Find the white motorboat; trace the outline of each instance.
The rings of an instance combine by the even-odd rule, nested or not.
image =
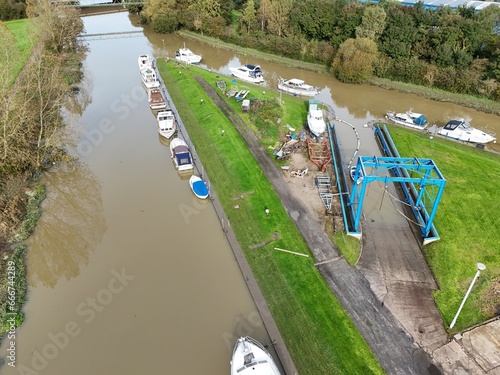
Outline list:
[[[207,199],[209,195],[209,190],[204,180],[199,177],[200,176],[192,175],[189,180],[189,183],[192,190],[196,197],[200,198],[201,199]]]
[[[147,67],[149,68],[144,68],[140,70],[141,79],[146,87],[147,88],[155,88],[160,86],[160,82],[157,77],[156,73],[153,67]]]
[[[190,64],[199,64],[203,56],[195,54],[189,49],[184,46],[185,47],[181,48],[175,52],[175,59],[180,62]]]
[[[280,79],[278,85],[278,89],[282,91],[293,95],[300,96],[304,96],[313,97],[319,93],[319,88],[307,84],[302,80],[293,78],[288,80]]]
[[[177,129],[176,125],[175,116],[171,110],[165,110],[158,112],[157,116],[158,130],[159,134],[164,137],[168,139],[172,137],[175,133]]]
[[[255,65],[257,66],[247,64],[243,66],[237,67],[228,67],[232,75],[242,80],[247,81],[253,83],[263,83],[264,79],[263,74],[259,65]]]
[[[411,109],[405,113],[397,113],[390,111],[386,111],[386,118],[393,122],[397,124],[416,129],[420,129],[422,130],[426,128],[428,124],[428,120],[423,114],[414,112]]]
[[[186,171],[193,170],[194,168],[190,151],[185,141],[179,138],[174,138],[170,143],[169,148],[170,146],[171,156],[174,162],[175,166],[178,171]]]
[[[319,106],[319,102],[314,99],[309,99],[309,106],[307,118],[307,122],[309,129],[315,136],[319,137],[326,129],[326,123],[323,116],[323,110]]]
[[[165,109],[166,107],[166,102],[160,89],[158,88],[153,88],[148,90],[148,101],[151,109],[154,110],[158,110]]]
[[[447,137],[455,139],[461,141],[481,144],[485,144],[491,142],[496,143],[496,138],[494,133],[489,133],[472,127],[468,121],[462,118],[457,118],[448,121],[446,125],[442,128],[438,130],[438,134]]]
[[[147,54],[143,54],[138,57],[138,62],[139,68],[140,70],[153,67],[153,60],[151,56]]]
[[[271,355],[264,347],[264,346],[254,339],[247,336],[238,339],[234,348],[231,363],[231,375],[281,375],[281,374]]]

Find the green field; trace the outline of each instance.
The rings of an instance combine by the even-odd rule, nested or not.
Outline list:
[[[310,255],[309,250],[295,225],[284,209],[277,195],[243,141],[228,119],[211,101],[194,79],[195,74],[203,77],[215,88],[215,79],[226,79],[230,88],[231,80],[194,67],[184,68],[158,59],[159,70],[182,118],[205,169],[231,223],[233,229],[264,295],[275,320],[300,374],[384,374],[373,354],[314,266],[312,259],[275,251],[274,246]],[[281,119],[279,127],[284,127],[296,117],[296,113],[305,113],[305,101],[286,96],[281,114],[276,108],[268,112]],[[278,133],[277,124],[269,118],[258,117],[252,127],[267,147],[277,139],[272,136]],[[276,103],[277,92],[263,92],[261,87],[248,84],[250,96]],[[231,104],[241,113],[241,104],[232,99]],[[272,213],[267,217],[264,212],[266,206]],[[249,115],[244,114],[243,118],[249,121]]]
[[[496,292],[500,287],[500,222],[498,212],[500,208],[500,155],[448,140],[437,137],[430,139],[429,135],[394,126],[388,126],[401,157],[432,158],[447,181],[442,199],[434,221],[441,239],[424,247],[424,253],[441,289],[435,292],[436,303],[446,324],[450,324],[476,272],[476,262],[484,263],[488,268],[483,271],[461,312],[453,332],[459,331],[492,317],[500,306],[500,293]]]
[[[32,50],[38,41],[36,34],[31,31],[32,23],[29,19],[17,20],[4,22],[0,22],[0,26],[4,25],[11,34],[15,44],[15,48],[11,51],[11,55],[13,58],[8,69],[8,84],[11,85],[22,70],[31,53]],[[5,69],[6,59],[0,59],[0,70],[2,71]]]

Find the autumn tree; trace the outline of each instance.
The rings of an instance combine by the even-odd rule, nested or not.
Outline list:
[[[280,36],[290,36],[291,32],[290,21],[290,16],[293,6],[293,0],[271,0],[269,10],[267,21],[267,29],[268,33]]]
[[[246,34],[250,34],[250,33],[255,27],[258,23],[256,13],[254,0],[248,0],[244,8],[241,16],[239,20],[240,24],[240,28],[246,32]]]
[[[375,63],[378,57],[378,52],[376,43],[372,39],[364,38],[357,38],[355,39],[349,39],[341,44],[332,64],[332,69],[338,79],[343,82],[356,83],[362,83],[369,79],[373,73]]]
[[[377,40],[382,33],[385,27],[386,13],[381,7],[377,6],[369,6],[365,8],[363,13],[362,22],[356,29],[356,38],[368,38],[373,40]]]
[[[269,17],[271,5],[271,0],[260,0],[260,5],[257,12],[257,18],[260,23],[261,27],[261,31],[265,31],[266,29]]]

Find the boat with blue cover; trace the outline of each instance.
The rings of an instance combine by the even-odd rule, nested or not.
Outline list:
[[[191,188],[193,192],[196,196],[197,197],[201,199],[207,199],[209,195],[209,190],[204,180],[199,177],[200,176],[192,175],[189,180],[189,183]]]
[[[178,171],[188,171],[194,169],[191,153],[185,141],[180,138],[174,138],[170,143],[171,156],[174,162],[175,166]]]
[[[396,113],[392,111],[386,111],[386,118],[393,122],[397,124],[416,129],[420,129],[422,130],[426,128],[428,124],[428,120],[423,114],[414,112],[410,108],[410,110],[404,113]]]

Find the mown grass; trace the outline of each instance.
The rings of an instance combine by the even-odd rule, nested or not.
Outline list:
[[[500,309],[500,294],[493,291],[499,289],[498,284],[500,273],[500,222],[498,212],[500,208],[500,155],[438,137],[431,138],[427,134],[387,125],[402,157],[432,158],[447,181],[434,222],[440,236],[440,240],[424,247],[424,253],[439,285],[439,290],[435,292],[436,303],[446,323],[450,324],[476,272],[476,263],[483,263],[488,267],[482,273],[462,310],[453,331],[458,331],[491,318],[495,308]]]
[[[16,78],[22,70],[31,53],[32,50],[38,41],[36,34],[31,31],[32,23],[31,19],[23,19],[19,20],[8,21],[3,23],[12,34],[15,40],[16,46],[16,53],[14,54],[15,60],[9,68],[8,74],[10,75],[8,81],[12,85]],[[0,70],[3,70],[4,66],[2,65],[5,61],[0,60]]]
[[[221,111],[213,104],[200,85],[195,82],[194,75],[203,76],[214,88],[216,79],[227,79],[194,67],[184,68],[158,60],[158,68],[173,99],[220,201],[256,278],[300,374],[380,374],[384,373],[373,354],[314,266],[312,257],[307,258],[273,250],[277,247],[311,255],[307,246],[295,225],[283,207],[279,198],[236,130]],[[285,105],[279,126],[285,126],[304,110],[304,102],[291,97],[283,98]],[[246,85],[251,89],[251,96],[272,101],[277,99],[276,94],[264,93],[259,86]],[[249,115],[241,114],[241,103],[231,99],[230,104],[247,120]],[[267,217],[264,211],[266,207],[271,211]],[[294,104],[298,109],[291,109]]]

